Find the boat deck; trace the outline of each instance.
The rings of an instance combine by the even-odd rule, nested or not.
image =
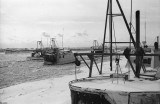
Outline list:
[[[160,80],[155,80],[153,81],[144,79],[140,79],[134,78],[131,80],[126,81],[121,78],[113,78],[105,77],[107,78],[101,77],[103,78],[97,77],[99,78],[94,77],[96,78],[89,78],[81,79],[73,81],[70,82],[70,88],[71,92],[72,100],[75,104],[79,104],[74,102],[82,102],[80,104],[87,103],[85,104],[90,104],[90,102],[94,102],[94,103],[98,102],[104,104],[159,104],[160,102]]]
[[[154,81],[142,79],[137,79],[137,78],[130,80],[126,80],[126,81],[122,78],[108,78],[104,79],[96,79],[92,80],[80,81],[76,83],[71,84],[74,86],[77,86],[83,88],[99,89],[109,91],[115,91],[132,92],[143,92],[147,91],[147,92],[151,91],[153,92],[157,92],[159,91],[160,93],[160,80]]]

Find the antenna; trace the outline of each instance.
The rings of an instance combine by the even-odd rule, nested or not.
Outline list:
[[[63,48],[63,37],[64,33],[64,29],[63,27],[62,39],[62,50]]]
[[[159,42],[159,36],[157,36],[157,42]]]
[[[146,41],[146,18],[145,20],[145,43]]]
[[[130,32],[132,28],[132,0],[131,1],[131,8],[130,21]],[[131,48],[131,44],[130,42],[129,44],[130,49]],[[131,38],[130,36],[130,41],[131,43]]]

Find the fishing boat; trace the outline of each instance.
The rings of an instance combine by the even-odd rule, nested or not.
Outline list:
[[[41,41],[37,41],[37,47],[34,51],[33,49],[33,52],[32,52],[30,57],[27,57],[27,60],[44,60],[44,57],[43,59],[45,52],[46,48],[43,47],[42,39]]]
[[[73,63],[75,60],[74,53],[70,50],[61,50],[58,48],[53,48],[55,49],[51,49],[50,52],[46,52],[44,56],[44,64],[50,65],[53,64],[62,64]]]
[[[79,57],[80,56],[83,60],[83,56],[88,56],[90,60],[90,64],[86,63],[84,59],[84,62],[87,66],[89,70],[89,74],[87,78],[76,79],[72,81],[69,82],[69,86],[71,93],[71,103],[74,104],[159,104],[160,102],[160,50],[156,48],[152,49],[152,53],[145,53],[142,47],[140,47],[140,12],[139,10],[135,12],[136,18],[136,39],[134,39],[131,30],[131,25],[128,24],[126,17],[120,4],[119,0],[116,0],[116,4],[117,4],[120,11],[120,14],[116,14],[112,13],[112,0],[108,0],[105,27],[103,43],[103,49],[102,53],[75,53],[75,57]],[[131,41],[129,42],[113,42],[112,39],[113,17],[117,17],[115,16],[122,16],[123,19],[127,28]],[[110,51],[110,53],[105,53],[104,50],[105,43],[110,43],[111,49],[112,50],[112,44],[115,43],[125,43],[133,44],[134,48],[135,51],[132,51],[130,47],[126,47],[126,48],[123,53],[112,53],[112,51]],[[111,40],[110,42],[106,42],[105,40],[107,21],[109,17],[109,29],[110,29],[109,33]],[[149,66],[144,63],[143,61],[144,57],[151,57],[151,62]],[[95,58],[96,54],[102,56],[100,64],[97,64]],[[106,62],[106,63],[103,62],[103,58],[106,54],[110,56],[110,62]],[[98,73],[96,74],[92,72],[94,72],[93,67],[93,63],[95,63],[96,68],[95,66],[94,68],[97,69]],[[112,56],[116,57],[114,61],[113,62]],[[132,24],[132,22],[129,23]]]
[[[102,53],[103,51],[103,45],[99,45],[98,41],[96,40],[93,41],[93,46],[91,47],[91,51],[93,51],[95,53]],[[110,48],[108,46],[104,46],[104,52],[106,53],[110,53]],[[112,53],[116,52],[115,51],[114,47],[112,50]]]
[[[67,50],[58,48],[56,44],[54,43],[56,43],[54,38],[51,39],[51,44],[52,44],[50,49],[45,51],[44,60],[44,64],[48,65],[55,64],[62,64],[73,63],[75,60],[74,54],[71,50]]]

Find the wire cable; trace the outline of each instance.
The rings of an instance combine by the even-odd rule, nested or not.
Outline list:
[[[117,53],[117,46],[116,42],[115,29],[114,24],[114,20],[112,21],[113,23],[113,29],[115,42],[116,51]]]

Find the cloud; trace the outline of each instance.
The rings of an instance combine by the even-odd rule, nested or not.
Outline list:
[[[87,31],[85,29],[84,32],[80,33],[76,33],[77,36],[83,37],[84,36],[88,36]]]
[[[107,0],[98,1],[100,0],[37,0],[22,0],[0,0],[1,5],[0,8],[0,24],[1,22],[0,31],[0,36],[2,45],[7,46],[4,44],[10,44],[10,46],[15,46],[23,41],[31,45],[30,41],[36,41],[31,44],[35,45],[38,39],[48,37],[52,37],[52,34],[57,33],[56,36],[61,41],[62,33],[58,34],[60,29],[65,28],[64,41],[68,41],[68,39],[72,40],[71,45],[75,45],[74,43],[82,40],[83,45],[89,44],[88,41],[91,41],[97,37],[102,34],[103,39],[104,24],[105,20]],[[150,0],[134,0],[133,15],[133,25],[135,20],[134,15],[135,10],[141,10],[141,17],[142,27],[144,27],[145,16],[146,16],[147,30],[147,34],[156,34],[153,36],[147,36],[151,38],[154,37],[159,33],[160,23],[160,0],[154,0],[154,2]],[[130,1],[126,0],[121,0],[120,3],[124,12],[126,16],[126,20],[130,18],[130,5]],[[121,21],[119,22],[120,19],[115,19],[115,28],[117,25],[116,31],[119,31],[117,38],[121,39],[123,34],[127,31],[125,27],[123,28]],[[118,5],[113,5],[113,13],[119,13],[119,9],[117,9]],[[50,34],[42,35],[43,30]],[[142,32],[144,31],[144,28],[141,28]],[[73,40],[69,38],[72,36]],[[84,31],[85,28],[88,31]],[[42,39],[45,41],[47,39]],[[83,41],[86,40],[86,42]],[[123,38],[126,39],[128,38]],[[152,40],[147,40],[150,41]]]
[[[10,37],[9,36],[8,40],[13,41],[15,41],[15,39],[14,39]]]
[[[57,35],[60,37],[63,37],[63,34],[58,33]]]

